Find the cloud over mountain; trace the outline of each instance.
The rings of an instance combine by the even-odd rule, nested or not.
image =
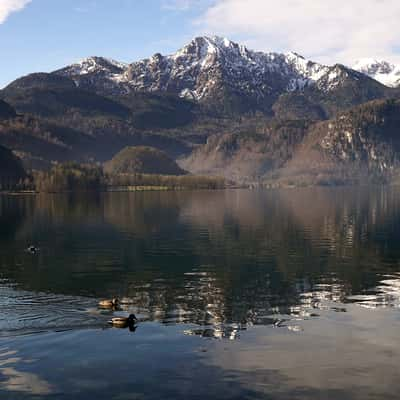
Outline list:
[[[246,42],[250,47],[265,50],[295,50],[309,57],[328,63],[335,61],[350,64],[359,58],[372,55],[376,57],[386,58],[394,61],[399,58],[396,49],[400,32],[400,2],[396,0],[327,0],[323,1],[307,0],[216,0],[198,20],[199,27],[202,31],[235,37]]]
[[[0,24],[4,23],[9,16],[9,15],[22,9],[32,1],[33,0],[1,0],[0,3]]]

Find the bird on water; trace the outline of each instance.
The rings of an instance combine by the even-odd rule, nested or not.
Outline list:
[[[29,252],[32,254],[36,254],[39,250],[40,249],[33,245],[30,245],[27,250]]]
[[[109,322],[109,324],[113,325],[115,327],[124,328],[130,326],[128,327],[134,326],[137,321],[137,319],[135,315],[133,314],[131,314],[127,317],[113,317]]]
[[[117,307],[119,303],[119,301],[117,298],[113,298],[113,299],[102,300],[98,303],[99,307],[104,308],[110,308]]]

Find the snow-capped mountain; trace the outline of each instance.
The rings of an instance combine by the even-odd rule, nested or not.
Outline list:
[[[129,65],[99,57],[91,57],[54,73],[72,78],[78,86],[93,86],[99,90],[110,89],[121,91],[141,90],[153,92],[158,91],[167,91],[176,93],[182,96],[198,100],[205,99],[217,86],[226,85],[233,90],[262,97],[276,90],[280,92],[300,90],[314,85],[323,90],[328,91],[340,84],[340,80],[350,73],[342,66],[330,67],[310,61],[295,53],[264,53],[249,50],[244,46],[221,37],[198,37],[174,54],[165,56],[158,53],[147,59]]]
[[[147,59],[129,64],[125,64],[99,57],[92,57],[53,73],[72,79],[78,87],[89,90],[93,90],[102,95],[119,95],[138,91],[151,92],[166,92],[205,104],[208,108],[230,113],[234,112],[261,111],[271,115],[273,105],[284,94],[308,92],[311,103],[319,102],[328,95],[331,99],[328,103],[341,101],[347,105],[355,104],[382,97],[385,87],[364,74],[339,64],[328,66],[308,60],[294,52],[286,53],[264,53],[250,50],[244,46],[224,38],[203,36],[195,38],[188,44],[173,54],[164,56],[158,53]],[[326,115],[334,114],[336,105],[326,111]]]
[[[373,59],[369,58],[365,58],[356,62],[353,69],[363,73],[367,75],[380,82],[386,86],[391,87],[396,87],[400,86],[400,65],[392,64],[386,61]]]
[[[313,84],[318,83],[319,79],[329,72],[329,68],[306,60],[302,57],[294,53],[283,54],[254,52],[225,38],[213,37],[198,37],[174,54],[167,56],[156,54],[152,58],[131,64],[125,76],[127,81],[134,90],[163,91],[171,91],[178,92],[182,96],[198,100],[206,98],[217,88],[224,84],[235,90],[260,97],[277,89],[281,91],[292,91]],[[334,85],[334,78],[329,82]]]

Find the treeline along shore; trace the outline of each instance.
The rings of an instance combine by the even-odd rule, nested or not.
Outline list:
[[[129,191],[152,190],[172,190],[205,189],[212,190],[225,188],[225,179],[218,177],[187,175],[176,176],[170,175],[149,174],[135,173],[117,173],[113,174],[107,173],[103,170],[102,166],[88,164],[70,163],[54,165],[49,171],[34,171],[20,179],[9,179],[4,177],[0,177],[0,190],[5,191],[25,191],[41,193],[53,193],[83,191]]]

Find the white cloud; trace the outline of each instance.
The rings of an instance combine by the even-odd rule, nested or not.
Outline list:
[[[400,0],[215,0],[214,4],[196,21],[201,31],[211,34],[219,34],[241,40],[254,49],[269,51],[287,51],[292,50],[311,58],[329,63],[340,62],[349,64],[362,57],[378,57],[399,60],[400,34]]]
[[[18,11],[22,9],[33,0],[0,0],[0,24],[2,24],[8,18],[11,13]]]

